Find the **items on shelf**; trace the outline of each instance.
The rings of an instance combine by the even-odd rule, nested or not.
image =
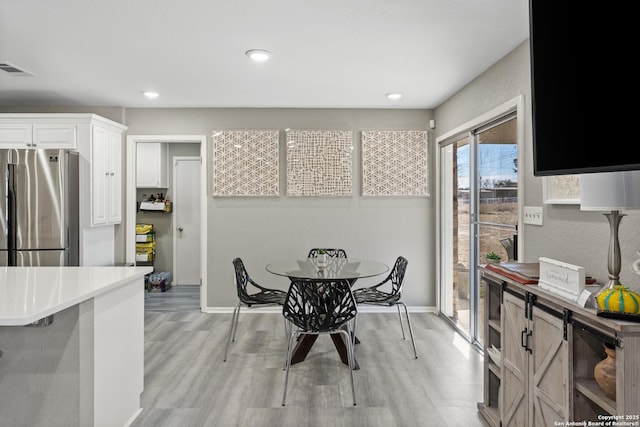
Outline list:
[[[152,195],[146,200],[139,203],[139,210],[144,211],[150,211],[170,213],[172,210],[172,203],[169,198],[164,195],[164,193],[157,193],[159,194]]]
[[[597,315],[602,317],[606,317],[616,319],[640,322],[640,295],[622,284],[618,284],[609,289],[603,289],[596,295],[597,307],[598,308]]]
[[[594,369],[594,379],[606,397],[614,401],[616,400],[616,353],[615,346],[606,343],[603,345],[606,356],[603,360],[597,363]]]
[[[148,263],[145,265],[152,265],[154,260],[155,250],[156,245],[155,238],[155,232],[152,224],[136,224],[136,263]]]

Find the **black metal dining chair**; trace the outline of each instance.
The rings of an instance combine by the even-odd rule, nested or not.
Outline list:
[[[344,249],[326,248],[312,248],[308,254],[308,258],[315,258],[319,255],[321,250],[324,250],[328,257],[347,258],[347,254]]]
[[[342,334],[347,349],[353,401],[356,406],[355,387],[353,373],[355,364],[352,335],[352,322],[357,314],[357,306],[351,290],[349,281],[345,280],[319,279],[292,279],[283,307],[283,317],[292,324],[287,353],[285,382],[283,395],[282,406],[286,404],[287,391],[294,341],[303,334]]]
[[[405,314],[409,329],[415,358],[418,358],[411,324],[408,311],[405,303],[401,301],[403,282],[408,262],[406,258],[399,256],[396,261],[389,275],[381,282],[373,286],[357,289],[352,292],[358,305],[363,304],[385,306],[396,306],[398,310],[398,314],[402,333],[402,340],[406,339],[400,310],[400,306],[404,307]]]
[[[287,294],[285,291],[263,287],[254,281],[249,275],[240,257],[233,259],[235,274],[234,280],[237,288],[238,302],[234,310],[231,323],[223,361],[226,361],[230,344],[235,338],[240,310],[243,306],[249,308],[257,306],[264,306],[283,305]],[[250,289],[258,292],[249,293]]]

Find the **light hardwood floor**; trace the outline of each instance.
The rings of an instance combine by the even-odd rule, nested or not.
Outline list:
[[[360,368],[355,373],[357,406],[352,405],[348,367],[341,363],[329,336],[320,336],[305,361],[291,367],[287,406],[281,407],[285,373],[283,369],[285,342],[282,315],[275,313],[260,313],[245,309],[241,312],[236,339],[231,345],[227,362],[222,361],[231,314],[204,314],[196,310],[170,311],[148,308],[145,313],[145,381],[142,403],[143,411],[131,427],[241,426],[260,427],[343,426],[347,427],[486,426],[476,409],[477,402],[482,400],[482,356],[437,315],[422,313],[411,314],[419,358],[414,360],[410,340],[402,341],[397,313],[361,313],[358,317],[356,334],[362,342],[355,347]]]

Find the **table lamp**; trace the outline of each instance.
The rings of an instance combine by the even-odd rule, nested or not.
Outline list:
[[[625,215],[622,210],[632,208],[640,208],[640,171],[625,171],[623,172],[591,173],[580,175],[580,209],[586,211],[611,211],[604,214],[608,219],[610,227],[610,235],[608,261],[608,281],[602,289],[612,289],[615,285],[619,285],[619,275],[621,268],[621,256],[618,235],[619,224]]]

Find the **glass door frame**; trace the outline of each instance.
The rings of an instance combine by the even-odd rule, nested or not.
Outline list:
[[[436,264],[436,307],[438,314],[450,323],[466,339],[477,347],[482,347],[478,335],[478,321],[476,321],[478,308],[474,306],[476,313],[470,318],[469,331],[469,336],[465,335],[453,321],[443,314],[442,299],[443,295],[442,284],[446,274],[444,256],[451,256],[443,246],[442,229],[449,219],[443,217],[442,211],[443,207],[441,186],[442,182],[441,159],[441,149],[446,146],[466,136],[470,137],[470,155],[475,158],[476,153],[475,132],[481,128],[514,112],[517,123],[518,166],[518,223],[523,225],[524,179],[524,120],[524,100],[522,94],[480,116],[436,138],[435,159],[436,229],[436,253],[438,262]],[[479,282],[479,273],[477,267],[477,238],[473,237],[477,235],[477,221],[473,220],[470,233],[473,239],[470,249],[471,262],[469,268],[470,296],[477,307]],[[470,203],[474,205],[477,212],[477,199],[474,194],[477,187],[477,168],[473,168],[474,176],[470,176]],[[518,231],[517,253],[520,259],[524,259],[523,243],[525,239],[525,227],[520,227]]]

